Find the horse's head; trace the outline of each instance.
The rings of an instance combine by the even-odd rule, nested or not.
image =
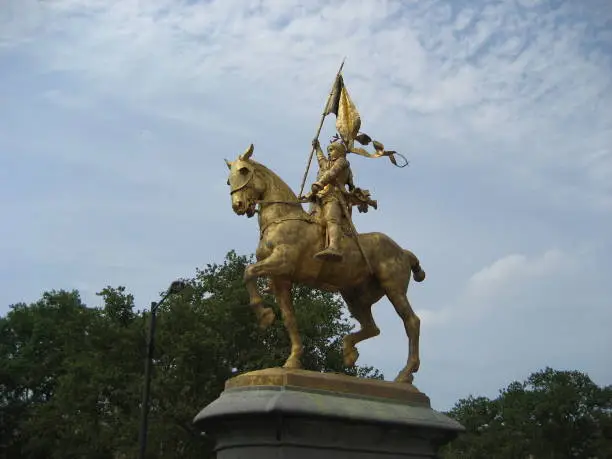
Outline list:
[[[227,183],[230,187],[231,191],[232,208],[236,214],[241,215],[247,214],[248,218],[253,216],[257,205],[257,201],[261,200],[266,187],[265,181],[258,172],[257,163],[249,159],[253,153],[254,146],[251,144],[248,149],[233,162],[226,160],[226,164],[230,170],[229,178]]]

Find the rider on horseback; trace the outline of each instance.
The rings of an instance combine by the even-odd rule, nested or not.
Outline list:
[[[316,258],[331,261],[341,261],[343,257],[340,248],[342,233],[341,223],[345,212],[341,207],[346,205],[343,196],[348,185],[350,191],[354,189],[350,165],[346,157],[346,148],[342,142],[332,142],[327,148],[329,159],[325,156],[320,147],[319,140],[315,139],[312,146],[316,150],[319,168],[316,182],[311,185],[312,196],[321,207],[323,221],[326,227],[328,243],[327,247],[315,255]]]

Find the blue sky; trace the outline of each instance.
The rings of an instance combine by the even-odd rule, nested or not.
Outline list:
[[[194,275],[195,268],[222,259],[227,251],[254,252],[259,234],[255,223],[231,212],[223,158],[233,159],[253,141],[256,158],[277,172],[297,190],[320,114],[339,62],[346,55],[345,82],[361,113],[363,130],[409,158],[411,167],[396,169],[385,159],[350,158],[358,185],[372,190],[380,210],[355,217],[359,231],[383,231],[419,256],[428,275],[426,282],[410,286],[410,298],[422,321],[422,365],[415,382],[441,410],[470,393],[495,396],[498,389],[545,366],[586,371],[599,385],[612,383],[612,260],[612,10],[606,0],[568,1],[296,1],[56,0],[52,2],[9,0],[0,7],[0,180],[3,223],[0,229],[0,314],[15,302],[34,301],[47,289],[78,288],[89,305],[98,304],[94,293],[107,285],[126,285],[144,308],[172,278]],[[382,335],[360,345],[361,362],[378,366],[391,379],[402,366],[407,350],[403,328],[392,307],[383,300],[374,309]],[[334,132],[329,119],[320,138],[326,141]]]

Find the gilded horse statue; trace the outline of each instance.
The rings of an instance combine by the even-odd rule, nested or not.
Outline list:
[[[411,383],[420,366],[419,351],[420,320],[413,310],[407,297],[407,291],[411,276],[419,283],[426,278],[418,259],[411,251],[402,248],[388,236],[378,232],[359,234],[358,238],[364,252],[360,251],[354,237],[342,237],[343,261],[335,262],[316,259],[314,255],[325,247],[325,230],[318,220],[302,208],[302,203],[287,184],[271,170],[252,159],[253,149],[253,144],[235,160],[226,162],[230,170],[228,182],[230,188],[232,207],[236,214],[251,217],[258,213],[260,240],[256,252],[256,262],[247,266],[244,273],[244,281],[250,297],[250,302],[261,328],[267,328],[275,319],[274,310],[263,306],[263,299],[257,285],[257,278],[267,278],[281,311],[291,344],[291,351],[283,368],[294,369],[301,368],[302,343],[294,312],[291,295],[292,284],[296,283],[341,294],[353,318],[359,322],[360,329],[343,337],[343,356],[345,365],[353,366],[358,358],[357,343],[379,335],[380,331],[374,321],[371,309],[385,294],[403,321],[409,344],[407,362],[396,378],[396,382]],[[370,266],[363,260],[365,255]]]

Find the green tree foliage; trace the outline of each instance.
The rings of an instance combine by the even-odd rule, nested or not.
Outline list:
[[[468,431],[445,448],[443,457],[447,459],[469,458],[474,459],[497,458],[502,459],[527,458],[566,459],[570,458],[591,459],[612,459],[612,386],[598,387],[586,374],[576,371],[559,371],[547,368],[532,374],[524,383],[514,382],[500,392],[499,396],[493,400],[483,397],[471,397],[459,401],[448,414],[463,424]]]
[[[45,293],[40,301],[30,305],[16,304],[0,322],[0,458],[31,459],[115,459],[136,457],[148,313],[135,310],[133,297],[123,288],[107,287],[100,292],[102,307],[88,308],[83,304],[77,292],[55,291]],[[260,331],[248,303],[248,296],[242,282],[243,270],[249,259],[230,251],[223,264],[212,264],[199,271],[181,294],[171,296],[158,312],[154,368],[152,384],[148,451],[150,458],[204,458],[210,443],[191,427],[194,415],[219,395],[226,380],[237,373],[282,364],[289,353],[289,341],[280,318],[267,331]],[[342,364],[341,337],[353,328],[343,314],[343,303],[334,295],[299,287],[294,290],[294,302],[305,346],[303,365],[310,370],[346,373],[378,378],[383,377],[369,366],[347,370]],[[267,302],[281,315],[271,297],[266,297]]]
[[[13,458],[54,458],[111,457],[112,451],[123,442],[131,446],[134,441],[129,433],[133,428],[134,421],[129,415],[136,415],[142,382],[143,340],[142,320],[136,322],[134,314],[115,314],[121,307],[126,311],[133,311],[133,297],[124,294],[124,290],[107,288],[99,294],[105,299],[105,307],[98,309],[89,309],[81,302],[78,292],[55,291],[44,294],[41,300],[29,306],[22,304],[13,306],[7,317],[0,320],[0,455]]]

